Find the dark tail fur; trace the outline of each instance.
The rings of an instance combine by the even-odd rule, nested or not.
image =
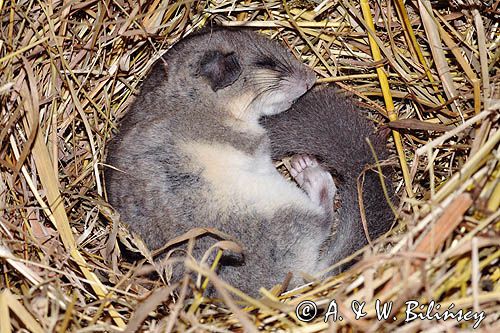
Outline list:
[[[296,154],[308,154],[316,156],[322,163],[337,178],[341,201],[341,206],[337,211],[338,221],[335,233],[326,253],[332,264],[353,253],[367,243],[362,223],[358,201],[357,179],[367,165],[374,165],[375,161],[365,138],[369,138],[380,161],[387,157],[384,137],[374,134],[374,126],[350,100],[331,87],[313,89],[297,101],[291,109],[283,113],[262,119],[262,124],[268,130],[271,141],[273,159],[278,159]],[[370,236],[372,240],[389,230],[393,219],[393,215],[384,195],[378,174],[375,169],[366,171],[363,189],[363,200]],[[384,176],[390,176],[391,170],[383,167]],[[390,177],[385,182],[391,194]]]

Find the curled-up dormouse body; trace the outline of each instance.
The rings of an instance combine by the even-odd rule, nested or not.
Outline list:
[[[293,173],[301,188],[281,176],[272,163],[269,137],[259,122],[260,117],[285,111],[314,84],[315,76],[311,69],[302,64],[278,43],[252,32],[218,29],[190,36],[173,46],[155,65],[143,84],[141,91],[121,122],[118,135],[109,143],[107,163],[113,167],[105,170],[108,199],[131,230],[139,234],[151,249],[159,248],[169,240],[194,228],[204,227],[215,228],[233,237],[243,246],[243,256],[223,255],[219,269],[220,277],[247,292],[255,295],[261,285],[268,288],[283,281],[289,272],[293,273],[292,286],[302,282],[300,271],[313,275],[329,266],[332,261],[321,253],[332,225],[333,201],[336,189],[332,176],[311,156],[303,153],[292,158]],[[206,235],[197,239],[193,254],[199,260],[205,251],[218,240],[216,236]]]

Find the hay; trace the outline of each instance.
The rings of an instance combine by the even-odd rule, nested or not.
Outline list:
[[[346,330],[420,330],[439,331],[471,328],[475,320],[417,320],[405,322],[406,301],[412,299],[426,305],[433,300],[441,305],[441,313],[453,303],[453,311],[485,311],[480,327],[498,332],[500,307],[499,260],[500,231],[499,68],[498,1],[372,1],[222,1],[56,1],[0,1],[0,210],[0,332],[24,329],[35,332],[54,331],[212,331],[216,332],[265,330],[307,332]],[[176,294],[164,278],[151,278],[151,259],[132,265],[120,259],[116,238],[151,257],[139,242],[116,225],[118,218],[105,204],[102,168],[105,146],[136,88],[156,57],[181,37],[206,24],[210,18],[227,26],[249,26],[283,42],[301,59],[316,70],[320,82],[333,82],[354,94],[377,114],[374,119],[390,123],[393,133],[390,143],[399,166],[397,193],[401,198],[399,223],[389,235],[363,251],[364,259],[345,273],[278,296],[279,286],[270,291],[262,290],[263,300],[252,299],[226,285],[204,266],[189,260],[186,266],[207,276],[220,291],[221,301],[189,297],[194,282],[184,278]],[[293,311],[302,300],[313,300],[324,312],[334,299],[344,320],[323,322],[323,311],[312,322],[300,322]],[[376,320],[375,300],[394,303],[388,320]],[[357,320],[351,308],[352,301],[365,302],[366,316]]]

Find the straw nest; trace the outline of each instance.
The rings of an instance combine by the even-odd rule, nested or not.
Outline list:
[[[500,214],[499,85],[499,1],[347,1],[98,1],[0,1],[0,210],[0,331],[137,331],[251,331],[263,330],[307,332],[346,330],[371,331],[398,330],[402,331],[471,329],[477,320],[437,319],[405,321],[408,299],[422,303],[439,302],[441,314],[453,304],[452,312],[484,314],[479,328],[499,332],[500,295],[499,242]],[[281,41],[316,72],[320,82],[333,82],[354,95],[374,111],[375,118],[394,129],[388,142],[399,170],[396,182],[399,218],[390,234],[362,250],[363,259],[346,272],[280,296],[277,288],[262,291],[262,299],[252,299],[224,284],[204,266],[189,259],[186,264],[197,273],[211,276],[210,280],[219,290],[220,300],[208,300],[191,292],[197,283],[186,278],[177,285],[168,283],[161,267],[153,262],[149,252],[117,223],[118,218],[106,204],[102,172],[106,144],[136,90],[155,58],[179,39],[212,21],[229,26],[248,26]],[[315,302],[319,314],[309,323],[299,321],[294,308],[305,299]],[[123,261],[117,243],[140,252],[147,258],[136,263]],[[376,299],[393,307],[387,320],[376,320]],[[342,319],[324,321],[324,313],[335,304]],[[357,319],[351,306],[364,303],[365,316]]]

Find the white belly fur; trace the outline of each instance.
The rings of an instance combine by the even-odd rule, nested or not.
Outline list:
[[[211,186],[212,194],[215,198],[219,209],[239,205],[255,209],[270,218],[277,209],[289,206],[298,206],[304,209],[315,211],[321,214],[321,208],[313,203],[305,193],[278,173],[269,157],[264,155],[258,156],[253,156],[240,151],[229,145],[193,141],[183,144],[181,148],[189,155],[192,161],[192,167],[196,170],[202,170],[202,176]]]

